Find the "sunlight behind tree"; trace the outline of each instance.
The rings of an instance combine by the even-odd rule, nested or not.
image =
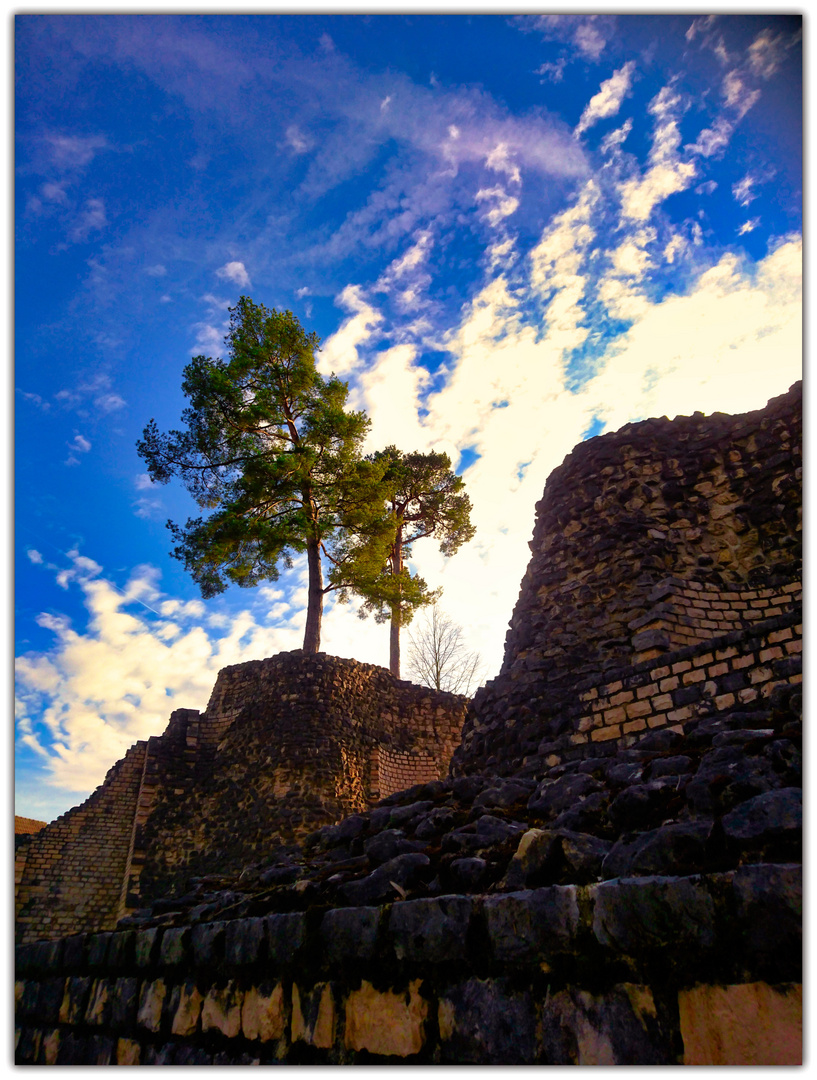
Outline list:
[[[465,641],[463,629],[435,605],[413,632],[409,631],[409,642],[407,676],[416,682],[434,689],[470,696],[472,691],[482,683],[485,671],[480,654],[468,648]]]

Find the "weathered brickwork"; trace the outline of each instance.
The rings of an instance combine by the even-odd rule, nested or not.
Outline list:
[[[792,610],[800,593],[802,549],[802,384],[797,384],[762,410],[735,417],[720,414],[645,421],[582,443],[549,478],[537,511],[529,563],[506,639],[504,662],[499,676],[477,692],[465,724],[463,745],[454,758],[454,770],[513,769],[561,730],[565,711],[570,712],[577,685],[587,688],[613,682],[613,673],[687,644],[721,635],[727,623],[740,630]]]
[[[731,588],[722,590],[693,581],[684,582],[670,577],[654,588],[647,598],[652,605],[644,615],[630,622],[635,663],[739,629],[744,629],[759,621],[785,614],[802,602],[802,586],[799,580],[774,589]]]
[[[67,812],[31,838],[24,867],[16,890],[17,940],[33,940],[45,937],[58,937],[81,930],[113,928],[120,914],[120,898],[145,758],[146,744],[139,741],[109,772],[103,785],[83,804]]]
[[[106,929],[146,900],[183,888],[189,876],[229,871],[261,859],[272,843],[293,843],[321,825],[331,823],[413,783],[444,777],[462,728],[466,699],[411,685],[374,666],[327,656],[308,657],[298,651],[222,670],[205,713],[184,709],[174,711],[164,735],[138,743],[112,771],[92,798],[31,838],[19,860],[17,940],[28,941],[86,929]]]
[[[729,873],[613,880],[590,886],[556,886],[481,897],[445,896],[327,912],[320,909],[180,927],[88,935],[22,947],[17,958],[17,1062],[23,1064],[247,1065],[252,1064],[672,1064],[791,1065],[802,1062],[801,966],[789,943],[802,911],[800,867],[759,865]],[[759,921],[771,936],[758,947],[751,930]]]

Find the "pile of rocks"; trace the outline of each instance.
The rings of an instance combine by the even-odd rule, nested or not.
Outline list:
[[[275,846],[262,861],[229,876],[212,875],[191,880],[184,894],[166,897],[120,921],[120,926],[181,925],[314,908],[377,906],[401,900],[456,894],[495,894],[550,885],[585,885],[614,878],[723,872],[751,863],[792,863],[801,862],[802,698],[798,687],[782,686],[761,707],[728,711],[687,723],[683,734],[669,729],[651,731],[629,748],[611,746],[608,755],[560,764],[537,779],[472,775],[420,784],[384,799],[372,809],[315,831],[301,845]]]

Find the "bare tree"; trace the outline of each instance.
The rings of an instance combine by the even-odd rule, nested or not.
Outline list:
[[[409,642],[407,676],[420,684],[435,689],[469,696],[472,686],[477,686],[481,682],[484,672],[480,654],[467,648],[462,628],[456,624],[434,604],[414,632],[409,631]]]

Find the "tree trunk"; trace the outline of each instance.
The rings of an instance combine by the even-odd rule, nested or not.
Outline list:
[[[308,602],[303,651],[307,653],[317,653],[320,647],[323,595],[322,574],[319,541],[311,538],[307,543],[308,573]]]
[[[390,632],[390,671],[395,677],[400,678],[400,608],[399,603],[392,606]],[[402,569],[402,528],[397,535],[391,559],[393,574],[399,574]]]

